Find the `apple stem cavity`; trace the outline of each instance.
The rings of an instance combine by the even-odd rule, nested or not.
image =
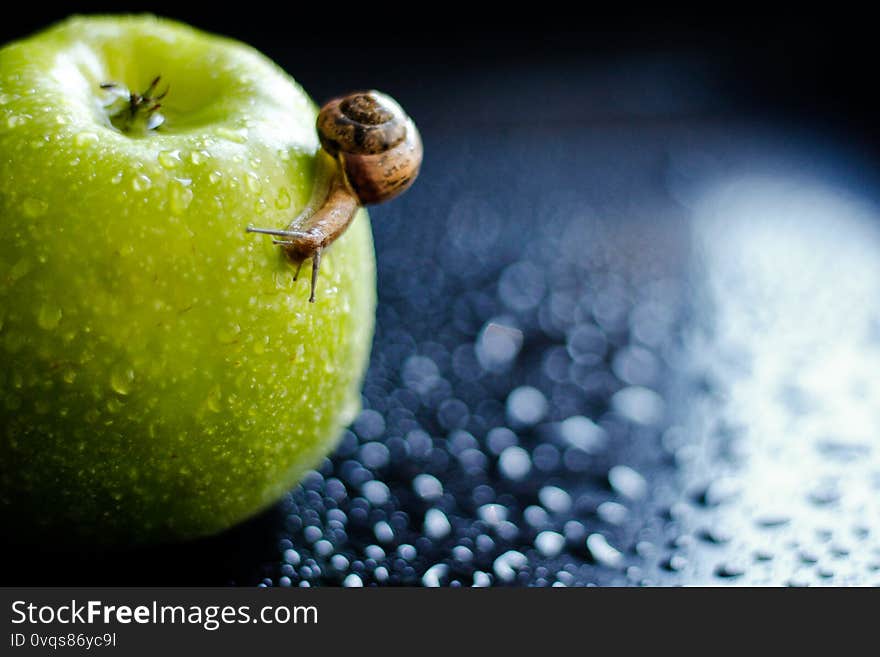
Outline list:
[[[115,82],[107,82],[100,85],[101,89],[110,94],[104,105],[113,126],[124,133],[133,136],[143,136],[157,130],[166,120],[159,110],[162,106],[161,102],[167,95],[171,85],[168,85],[162,93],[155,95],[161,80],[161,76],[156,76],[143,93],[132,92],[125,86]]]

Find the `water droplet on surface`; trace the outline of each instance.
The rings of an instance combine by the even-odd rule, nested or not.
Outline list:
[[[37,322],[40,327],[45,330],[51,330],[57,328],[62,318],[63,313],[61,308],[56,306],[47,304],[40,307],[37,317]]]
[[[212,412],[218,413],[222,410],[222,406],[221,402],[222,398],[222,393],[219,383],[210,390],[205,400],[205,407]]]
[[[180,150],[174,150],[167,150],[159,152],[157,159],[160,165],[164,168],[169,170],[175,168],[182,163]]]
[[[541,555],[547,558],[553,558],[559,555],[563,550],[565,543],[565,537],[557,532],[547,530],[539,533],[535,538],[534,545]]]
[[[490,371],[504,371],[509,367],[519,353],[523,343],[523,333],[519,329],[505,324],[503,320],[496,320],[488,323],[482,330],[477,340],[475,349],[478,361],[483,368]]]
[[[623,556],[620,551],[610,545],[604,535],[595,533],[588,536],[586,540],[586,546],[592,557],[596,563],[612,568],[618,568],[622,566],[623,562]]]
[[[418,474],[413,481],[413,489],[419,497],[425,500],[436,500],[443,496],[443,487],[441,482],[435,476],[428,474]]]
[[[736,479],[732,477],[720,477],[709,484],[702,492],[697,495],[697,500],[699,503],[709,507],[717,506],[731,501],[740,495],[742,488],[741,483]]]
[[[515,480],[521,480],[525,478],[531,470],[532,465],[529,453],[523,448],[516,446],[511,446],[503,450],[499,457],[498,466],[502,475],[508,479]]]
[[[390,495],[389,487],[383,482],[376,480],[369,480],[362,485],[361,492],[366,499],[372,504],[376,506],[380,506],[388,502]]]
[[[441,510],[433,507],[426,512],[423,526],[425,534],[430,538],[434,540],[438,540],[444,538],[449,535],[452,529],[451,525],[445,513]]]
[[[135,378],[135,373],[131,368],[123,367],[118,367],[112,371],[110,378],[110,386],[115,392],[121,395],[128,395],[131,391],[132,385]]]
[[[620,465],[611,468],[608,473],[608,481],[613,490],[622,496],[632,500],[637,500],[643,498],[647,491],[647,483],[642,475],[628,466]]]
[[[726,562],[725,563],[719,564],[714,571],[716,576],[725,579],[736,578],[742,576],[745,572],[745,568],[736,563]]]
[[[496,576],[502,581],[508,583],[513,582],[516,576],[518,570],[522,569],[528,564],[528,560],[526,556],[520,552],[515,550],[509,550],[496,558],[493,564],[493,570]]]
[[[687,565],[687,559],[681,555],[672,555],[662,563],[662,567],[667,570],[674,572],[681,572]]]
[[[662,397],[652,390],[639,386],[629,386],[614,394],[611,401],[615,411],[625,418],[635,423],[648,426],[653,426],[661,423],[666,413],[666,406]]]
[[[262,184],[259,178],[256,174],[252,173],[248,173],[245,177],[245,182],[247,187],[250,192],[257,194],[262,190]]]
[[[425,587],[432,588],[441,586],[441,581],[447,576],[449,568],[448,565],[440,563],[441,564],[436,564],[427,569],[422,578],[422,582]]]
[[[217,128],[215,132],[220,138],[237,143],[242,144],[246,142],[248,138],[248,132],[247,128],[233,129],[221,126],[222,127]]]
[[[597,453],[603,449],[608,441],[606,431],[585,416],[571,416],[559,424],[559,435],[569,444],[592,454]]]
[[[291,204],[291,198],[289,193],[286,187],[282,187],[277,196],[275,200],[275,207],[280,210],[288,209]]]
[[[355,573],[350,573],[343,581],[343,587],[351,587],[358,588],[363,587],[363,582],[360,576]]]
[[[19,115],[11,114],[7,119],[7,127],[11,129],[18,127],[27,123],[28,119],[27,115]]]
[[[547,400],[543,393],[536,388],[529,386],[522,386],[513,390],[507,398],[507,413],[512,422],[525,425],[537,424],[546,414],[548,405]]]
[[[132,180],[131,185],[133,190],[137,192],[145,191],[150,189],[152,185],[152,181],[147,175],[143,174],[136,174]]]
[[[496,526],[507,520],[508,512],[506,508],[501,505],[492,503],[490,504],[484,504],[477,509],[477,514],[479,518],[491,526]]]
[[[218,330],[217,334],[217,340],[224,344],[232,344],[237,340],[241,330],[240,324],[234,323]]]
[[[473,575],[473,587],[478,588],[482,588],[489,587],[491,583],[491,579],[488,574],[482,571],[475,571]]]
[[[607,501],[602,503],[597,507],[596,512],[599,518],[605,522],[612,525],[622,525],[627,519],[629,515],[629,511],[625,506],[615,502]]]
[[[563,489],[556,486],[545,486],[539,490],[538,495],[539,501],[546,509],[552,513],[566,513],[571,509],[572,503],[571,497],[568,492]]]
[[[25,216],[29,218],[37,218],[45,214],[48,209],[48,204],[42,200],[34,198],[26,198],[22,204],[22,211]]]
[[[391,526],[385,521],[379,521],[374,526],[373,530],[377,540],[381,543],[391,543],[394,539],[394,532]]]
[[[98,143],[99,139],[98,135],[93,132],[87,131],[78,133],[74,138],[74,145],[79,148],[84,148]]]
[[[169,205],[170,209],[173,214],[182,214],[189,208],[194,196],[193,191],[190,187],[191,181],[187,179],[174,179],[169,186]]]

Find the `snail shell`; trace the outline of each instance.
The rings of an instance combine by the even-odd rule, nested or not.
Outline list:
[[[395,197],[407,189],[417,177],[421,165],[423,150],[420,136],[414,123],[391,97],[376,91],[354,93],[330,101],[321,109],[317,121],[317,128],[322,147],[339,162],[349,187],[362,205],[381,203]]]

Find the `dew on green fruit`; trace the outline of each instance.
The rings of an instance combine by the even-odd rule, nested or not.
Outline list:
[[[130,394],[135,377],[134,371],[128,367],[117,367],[111,372],[110,381],[110,385],[114,392],[124,396]]]
[[[23,257],[14,264],[10,269],[7,275],[7,279],[13,282],[19,280],[30,272],[33,266],[31,261],[25,257]]]
[[[7,127],[11,129],[18,127],[25,124],[31,117],[25,114],[19,115],[11,114],[7,119]]]
[[[276,271],[273,275],[274,284],[276,289],[283,290],[289,289],[294,286],[295,282],[292,275],[289,271]]]
[[[22,204],[22,211],[25,216],[29,218],[36,218],[45,214],[48,209],[48,204],[42,200],[34,198],[26,198]]]
[[[187,210],[191,203],[194,195],[192,189],[190,188],[191,180],[187,179],[174,179],[169,186],[169,203],[172,214],[181,214]]]
[[[149,189],[152,185],[152,181],[147,175],[143,174],[137,174],[132,180],[131,184],[134,191],[139,192],[145,191]]]
[[[211,389],[205,400],[205,407],[212,412],[219,413],[223,410],[222,403],[222,393],[219,384]]]
[[[218,341],[224,344],[231,344],[237,341],[242,327],[236,323],[220,329],[217,333],[217,337]]]
[[[100,140],[96,133],[89,131],[85,131],[77,134],[74,138],[74,145],[79,148],[84,148],[95,144]]]
[[[176,150],[169,150],[161,151],[156,158],[161,166],[166,169],[173,169],[181,164],[181,156],[180,151],[175,149]]]
[[[275,207],[280,210],[288,209],[290,207],[291,201],[290,195],[286,187],[282,187],[275,201]]]
[[[123,48],[93,49],[90,17],[75,28],[55,27],[72,38],[51,39],[53,52],[21,60],[35,77],[56,82],[53,71],[38,70],[69,57],[79,67],[82,54],[102,65],[84,76],[66,75],[59,88],[40,89],[33,103],[0,107],[0,138],[8,148],[0,159],[0,183],[7,185],[0,213],[10,232],[0,265],[6,319],[0,337],[0,404],[25,408],[5,415],[16,434],[0,440],[0,453],[19,437],[38,436],[22,454],[29,495],[50,523],[88,517],[74,529],[95,543],[148,542],[212,534],[265,507],[323,455],[360,406],[359,386],[370,346],[375,285],[368,221],[357,221],[327,257],[317,304],[308,304],[308,276],[293,288],[292,271],[269,241],[246,236],[244,229],[262,211],[267,215],[259,225],[280,225],[283,211],[309,196],[314,180],[314,107],[282,71],[233,44],[216,66],[230,70],[209,85],[191,83],[180,106],[169,113],[169,127],[151,136],[110,133],[105,116],[75,103],[91,98],[104,77],[146,86],[150,81],[128,80],[141,66],[105,58],[143,51],[144,67],[158,63],[177,90],[187,89],[186,76],[207,69],[187,31],[155,19],[124,19],[122,31],[133,35]],[[226,95],[225,79],[243,70],[254,77],[256,103]],[[36,117],[13,133],[5,128],[13,109]],[[174,34],[173,48],[144,35],[153,30]],[[9,464],[0,459],[0,498],[6,498]],[[296,158],[282,168],[274,153],[283,146]],[[0,91],[6,92],[8,60],[0,56]],[[326,547],[342,539],[326,531]],[[193,61],[176,62],[180,53],[195,55]],[[217,100],[217,112],[200,110]],[[11,383],[18,373],[22,390]]]
[[[256,174],[249,172],[245,177],[245,181],[248,189],[255,194],[260,192],[262,189],[262,184]]]
[[[62,309],[58,306],[46,304],[41,306],[37,314],[37,322],[40,328],[47,330],[51,330],[57,328],[62,318]]]
[[[248,136],[248,128],[232,129],[222,126],[216,129],[215,134],[220,137],[226,140],[241,144],[246,143]]]

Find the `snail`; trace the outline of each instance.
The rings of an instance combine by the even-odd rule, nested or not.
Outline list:
[[[248,227],[247,232],[274,235],[273,243],[280,246],[289,260],[296,265],[295,281],[305,260],[312,259],[312,270],[310,302],[314,302],[322,252],[344,233],[360,206],[380,203],[394,198],[410,187],[418,174],[423,152],[420,136],[413,122],[391,97],[376,91],[354,92],[330,101],[321,108],[316,123],[321,148],[318,154],[318,170],[312,199],[301,213],[292,219],[285,230]]]

